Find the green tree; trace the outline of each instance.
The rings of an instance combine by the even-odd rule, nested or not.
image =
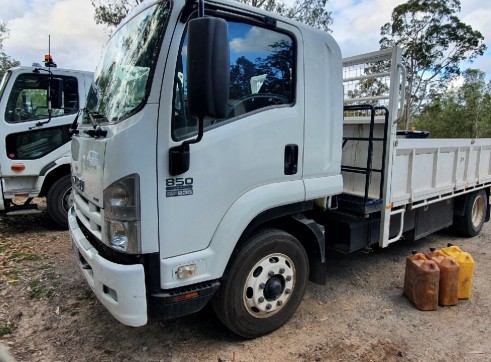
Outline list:
[[[116,27],[123,19],[129,12],[134,7],[143,2],[143,0],[91,0],[92,4],[95,9],[95,13],[94,18],[97,24],[103,24],[110,27]]]
[[[486,85],[485,78],[485,73],[479,70],[473,69],[468,69],[462,75],[464,80],[462,85],[455,89],[450,90],[440,95],[436,96],[432,102],[425,106],[419,115],[415,116],[414,123],[418,129],[430,131],[430,137],[455,138],[468,138],[491,137],[491,81]]]
[[[385,24],[381,29],[382,38],[380,44],[382,49],[397,45],[403,49],[403,57],[407,72],[407,79],[408,91],[406,95],[405,128],[409,127],[411,118],[428,99],[430,95],[444,88],[448,81],[454,75],[459,73],[459,65],[463,61],[472,59],[483,54],[486,49],[481,33],[461,21],[455,14],[461,11],[460,0],[410,0],[394,8],[390,22]]]
[[[327,0],[296,0],[292,6],[288,6],[281,0],[238,0],[236,1],[279,14],[296,20],[325,31],[330,31],[330,26],[332,23],[331,13],[326,8]],[[111,28],[117,26],[133,7],[143,2],[143,0],[90,0],[95,9],[95,20],[97,24],[103,24]]]
[[[4,74],[9,68],[20,65],[21,64],[17,61],[16,61],[9,56],[4,52],[3,44],[3,40],[4,40],[8,37],[8,33],[9,31],[5,23],[4,22],[0,22],[0,80],[1,80]]]
[[[236,0],[236,1],[272,12],[274,12],[286,17],[293,19],[305,24],[330,33],[330,26],[332,22],[331,12],[326,9],[327,0],[295,0],[292,6],[288,6],[281,0]]]

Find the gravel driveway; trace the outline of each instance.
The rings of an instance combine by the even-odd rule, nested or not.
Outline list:
[[[446,231],[425,238],[416,242],[400,241],[384,249],[375,249],[372,253],[330,254],[328,262],[328,281],[325,287],[309,283],[303,302],[289,323],[274,333],[255,340],[244,340],[232,334],[222,326],[209,307],[194,315],[166,322],[152,322],[141,328],[127,327],[114,320],[96,299],[75,265],[67,232],[56,230],[44,214],[36,216],[0,219],[0,344],[19,361],[324,361],[491,361],[491,225],[486,224],[481,235],[470,239],[461,239]],[[429,247],[443,248],[449,242],[460,246],[474,257],[476,265],[471,298],[451,307],[439,307],[437,311],[423,312],[416,309],[402,294],[405,258],[414,249],[426,252]]]

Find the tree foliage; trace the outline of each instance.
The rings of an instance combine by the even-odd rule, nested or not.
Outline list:
[[[452,76],[459,73],[459,66],[462,61],[470,60],[483,54],[486,49],[481,33],[461,21],[455,14],[461,11],[460,0],[410,0],[394,8],[392,15],[391,22],[385,24],[381,29],[382,38],[380,42],[381,48],[388,48],[397,45],[403,49],[403,57],[407,72],[408,92],[406,96],[405,125],[407,129],[411,118],[425,102],[431,94],[442,89]]]
[[[91,0],[92,4],[95,9],[95,13],[94,18],[97,24],[103,24],[109,27],[116,27],[123,19],[129,12],[134,7],[143,2],[143,0]]]
[[[292,6],[288,6],[282,0],[236,0],[236,1],[272,12],[274,12],[286,17],[293,19],[305,24],[324,31],[329,32],[332,21],[331,13],[326,8],[327,0],[295,0]]]
[[[331,13],[326,8],[327,0],[296,0],[292,6],[287,5],[281,0],[238,0],[236,1],[279,14],[296,20],[325,31],[330,31],[330,26],[332,23]],[[111,28],[117,26],[133,7],[143,2],[143,0],[90,0],[95,9],[95,20],[97,24],[103,24]]]
[[[430,131],[430,137],[455,138],[468,138],[491,137],[491,80],[487,85],[485,82],[485,73],[479,70],[473,69],[468,69],[463,74],[464,83],[461,86],[436,97],[433,102],[425,106],[421,113],[415,117],[414,123],[418,129]]]
[[[8,36],[8,29],[5,23],[4,22],[0,22],[0,81],[4,74],[9,68],[20,65],[21,64],[17,61],[16,61],[9,56],[4,52],[3,45],[3,40],[5,40]]]
[[[281,94],[290,99],[291,95],[285,93],[292,89],[290,71],[293,67],[292,61],[293,59],[293,49],[290,42],[284,41],[279,41],[269,45],[270,51],[268,55],[262,58],[258,57],[253,61],[249,60],[243,56],[238,58],[235,65],[231,65],[230,78],[230,99],[238,99],[250,93],[251,85],[251,78],[257,75],[267,75],[261,88],[261,93],[276,94]]]

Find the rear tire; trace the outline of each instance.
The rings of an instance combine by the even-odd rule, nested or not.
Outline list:
[[[68,229],[68,210],[73,204],[71,196],[72,187],[70,175],[66,175],[58,180],[53,184],[48,192],[47,197],[47,212],[50,218],[63,229]]]
[[[463,216],[455,216],[453,226],[461,235],[468,237],[472,237],[477,235],[481,232],[486,216],[488,204],[487,197],[487,193],[483,190],[479,190],[470,194],[467,199],[465,207],[465,211]]]
[[[305,250],[298,240],[288,233],[273,229],[266,229],[251,237],[249,241],[236,256],[231,267],[224,280],[219,291],[212,301],[212,305],[219,319],[233,332],[240,336],[247,338],[255,338],[276,330],[288,321],[299,305],[304,294],[309,272],[308,258]]]

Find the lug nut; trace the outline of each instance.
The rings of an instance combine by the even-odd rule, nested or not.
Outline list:
[[[264,302],[264,296],[263,298],[262,296],[258,298],[258,302],[260,303]]]
[[[260,289],[264,289],[265,288],[265,284],[264,283],[260,283],[259,287]]]
[[[276,274],[272,271],[269,271],[268,274],[269,277],[272,277]]]
[[[288,276],[284,279],[286,279],[286,281],[291,281],[292,277],[290,276]]]
[[[277,306],[280,306],[284,303],[280,300],[277,301]]]
[[[284,268],[280,268],[279,273],[282,274],[286,271],[285,270]]]
[[[284,292],[286,294],[290,294],[291,290],[289,289],[285,289]]]
[[[272,305],[268,303],[266,306],[267,311],[268,310],[271,310],[272,306]]]

